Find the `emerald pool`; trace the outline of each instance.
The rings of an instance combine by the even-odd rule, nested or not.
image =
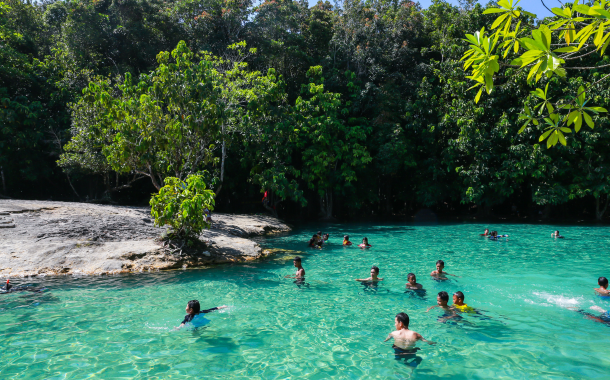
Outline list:
[[[610,302],[594,294],[598,276],[610,277],[607,249],[610,241],[607,227],[506,224],[489,227],[510,235],[509,240],[495,242],[478,236],[486,226],[477,223],[425,225],[399,224],[340,224],[301,227],[288,235],[264,239],[264,245],[301,251],[307,275],[304,285],[284,277],[294,273],[291,255],[278,255],[264,262],[204,269],[112,276],[13,279],[14,283],[48,287],[43,293],[19,293],[0,295],[0,379],[180,379],[184,378],[313,379],[409,378],[430,379],[530,379],[608,378],[610,327],[586,318],[571,308],[587,309],[594,305],[610,310]],[[395,360],[392,342],[382,342],[394,328],[394,316],[403,310],[412,318],[410,327],[437,345],[418,344],[417,358],[407,362]],[[436,304],[436,294],[442,290],[453,293],[461,289],[466,295],[465,302],[479,310],[481,314],[466,314],[460,319],[443,321],[437,308],[427,313],[426,308]],[[204,309],[226,304],[229,308],[205,316],[210,321],[204,328],[173,330],[183,318],[187,300],[198,299]],[[305,249],[309,237],[317,230],[330,233],[330,243],[322,250]],[[460,276],[445,282],[433,281],[429,275],[438,259],[444,259],[447,272]],[[384,280],[375,288],[368,288],[353,279],[368,277],[371,265],[377,265]],[[428,292],[423,296],[404,291],[408,272],[413,272]],[[344,233],[356,244],[366,235],[373,247],[368,250],[341,246]],[[566,239],[553,239],[549,235],[557,228]]]

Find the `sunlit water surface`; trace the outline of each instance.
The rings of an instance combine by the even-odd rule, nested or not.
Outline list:
[[[586,318],[570,307],[588,310],[593,304],[609,310],[610,303],[592,293],[599,275],[610,277],[607,249],[610,238],[606,227],[563,226],[559,228],[566,239],[557,241],[549,236],[556,226],[524,225],[501,225],[498,232],[510,234],[510,240],[495,242],[477,236],[485,226],[473,224],[415,226],[416,225],[332,225],[319,227],[332,235],[329,243],[322,251],[303,248],[317,226],[263,241],[267,245],[302,251],[303,264],[307,272],[306,283],[300,286],[284,276],[294,273],[291,255],[277,256],[263,263],[196,270],[118,276],[14,279],[18,282],[49,287],[43,294],[0,294],[0,377],[4,379],[223,378],[298,379],[423,378],[471,379],[476,378],[510,379],[519,378],[607,378],[610,373],[610,327]],[[402,310],[410,315],[412,328],[437,345],[420,344],[416,359],[396,360],[391,342],[382,342],[394,328],[394,316]],[[467,303],[481,312],[445,323],[438,311],[425,312],[442,289],[450,293],[464,291]],[[203,308],[226,304],[228,309],[205,316],[211,321],[203,328],[173,331],[183,318],[185,303],[191,299],[200,299]],[[384,280],[375,290],[359,284],[353,279],[367,277],[372,264],[379,266]],[[445,259],[447,272],[460,276],[446,282],[435,282],[429,276],[437,259]],[[428,293],[422,297],[404,291],[408,272],[414,272]],[[341,236],[347,233],[356,244],[365,235],[374,247],[368,250],[341,247]]]

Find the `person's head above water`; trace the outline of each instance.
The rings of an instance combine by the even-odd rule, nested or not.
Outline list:
[[[321,231],[319,231],[316,233],[318,234],[316,235],[321,237],[322,235]]]
[[[598,285],[602,287],[607,288],[608,286],[608,279],[604,277],[599,277],[598,280]],[[8,285],[8,280],[7,283]]]
[[[362,241],[363,244],[367,244],[368,246],[368,238],[366,237],[364,237]]]
[[[200,304],[198,300],[190,300],[192,301],[188,301],[186,308],[186,312],[189,314],[198,314],[200,311]]]
[[[453,302],[456,303],[461,303],[463,302],[465,297],[463,293],[464,292],[458,291],[454,293],[453,298]]]
[[[377,266],[372,266],[371,269],[371,275],[376,274],[374,275],[378,275],[380,270],[379,269]]]
[[[438,293],[437,298],[437,304],[441,306],[443,306],[447,304],[449,300],[448,292],[442,291]]]
[[[498,236],[498,232],[496,231],[492,231],[491,234],[491,236],[496,237]]]
[[[409,323],[409,317],[406,313],[402,312],[396,315],[395,320],[395,326],[397,330],[406,329],[408,329]]]
[[[344,238],[345,241],[349,241],[349,236],[347,235],[345,235]]]
[[[444,261],[442,260],[438,260],[436,263],[436,265],[437,271],[441,272],[445,265]]]
[[[297,267],[301,266],[301,258],[297,256],[293,260],[294,266]]]
[[[484,231],[485,235],[486,234],[490,231],[489,230],[487,227]]]
[[[413,273],[408,273],[407,278],[409,282],[414,283],[416,282],[416,275]]]

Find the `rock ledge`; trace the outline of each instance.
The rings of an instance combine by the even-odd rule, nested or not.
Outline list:
[[[0,276],[21,276],[71,274],[102,274],[198,267],[214,264],[242,262],[256,260],[268,256],[270,251],[263,251],[259,245],[247,237],[290,231],[290,227],[278,220],[269,216],[214,214],[212,228],[203,232],[200,239],[206,243],[206,248],[200,252],[186,254],[176,249],[164,247],[156,240],[166,229],[154,227],[148,208],[98,205],[94,204],[40,201],[0,200]]]

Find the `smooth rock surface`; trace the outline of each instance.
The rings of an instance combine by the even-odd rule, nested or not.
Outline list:
[[[290,227],[270,216],[214,214],[212,229],[204,231],[200,237],[207,247],[191,254],[179,247],[165,247],[157,240],[166,229],[154,227],[148,208],[44,201],[0,200],[0,224],[11,228],[0,228],[0,276],[16,276],[58,274],[101,274],[203,266],[218,263],[242,262],[259,259],[271,253],[263,250],[259,245],[247,237],[290,231]]]

